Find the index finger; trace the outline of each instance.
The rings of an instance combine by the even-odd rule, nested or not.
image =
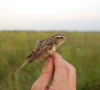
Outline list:
[[[50,89],[54,88],[53,89],[55,88],[57,90],[65,90],[69,89],[69,85],[68,74],[68,70],[67,66],[65,62],[62,58],[60,54],[59,56],[59,54],[55,52],[54,54],[53,52],[54,61],[54,65],[55,69],[54,74],[54,80],[52,85]]]

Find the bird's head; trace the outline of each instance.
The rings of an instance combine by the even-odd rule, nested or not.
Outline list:
[[[66,38],[64,35],[58,34],[51,37],[55,40],[55,41],[59,43],[63,43],[65,41],[69,39],[70,38]]]

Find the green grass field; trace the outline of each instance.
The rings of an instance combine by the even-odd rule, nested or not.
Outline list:
[[[39,76],[44,65],[44,60],[38,61],[36,61],[30,64],[27,64],[23,69],[22,67],[21,71],[16,74],[13,73],[24,63],[22,62],[26,61],[27,54],[28,56],[34,48],[36,43],[36,41],[44,39],[56,34],[60,33],[64,35],[69,38],[70,38],[70,40],[61,45],[57,50],[57,52],[61,54],[63,58],[74,66],[76,67],[77,73],[77,90],[100,90],[100,33],[87,33],[69,32],[0,32],[0,90],[30,90],[30,89],[32,85],[36,80]]]

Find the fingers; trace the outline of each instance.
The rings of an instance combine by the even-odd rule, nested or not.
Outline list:
[[[64,90],[68,89],[69,90],[68,76],[68,73],[67,66],[62,58],[58,53],[54,53],[53,55],[54,59],[54,65],[55,69],[54,76],[54,81],[51,87],[50,86],[50,90],[54,89],[55,90],[55,89],[58,90]]]
[[[42,73],[38,79],[33,85],[31,90],[76,90],[76,71],[74,67],[70,64],[64,60],[62,58],[59,54],[55,52],[54,54],[53,52],[53,59],[50,57],[47,58],[46,61],[45,65],[42,71]],[[49,88],[48,86],[50,82],[53,77],[54,75],[54,80],[51,87]]]
[[[76,76],[75,74],[77,73],[73,72],[74,70],[71,65],[64,60],[62,58],[58,53],[54,53],[53,55],[54,59],[54,65],[55,69],[54,74],[54,80],[52,84],[52,85],[49,90],[75,90],[76,86],[76,78],[75,80]]]
[[[76,70],[72,65],[67,62],[65,62],[68,66],[69,79],[69,86],[70,90],[76,90]]]
[[[54,67],[53,64],[53,59],[51,57],[47,57],[46,60],[46,62],[41,74],[37,81],[34,83],[31,90],[48,90],[48,86],[53,76]]]

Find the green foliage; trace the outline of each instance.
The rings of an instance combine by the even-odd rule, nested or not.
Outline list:
[[[56,34],[60,33],[65,35],[66,37],[70,38],[70,40],[61,45],[57,50],[57,52],[61,54],[63,58],[76,67],[77,73],[77,90],[100,90],[100,49],[100,33],[87,33],[69,32],[0,32],[0,90],[29,90],[33,84],[39,76],[41,72],[42,68],[44,64],[44,60],[38,61],[36,61],[30,64],[27,64],[23,69],[22,67],[21,71],[16,74],[13,73],[23,64],[23,63],[30,52],[34,49],[36,42],[36,41],[44,39]]]

